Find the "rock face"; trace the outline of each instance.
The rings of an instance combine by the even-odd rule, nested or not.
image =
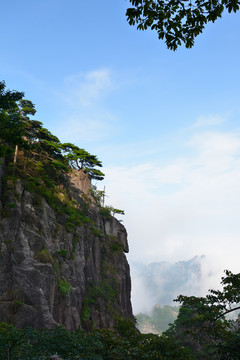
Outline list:
[[[5,172],[5,162],[4,158],[0,158],[0,179],[1,179]],[[1,197],[1,191],[2,185],[0,180],[0,182],[0,199]]]
[[[124,252],[128,252],[127,234],[125,228],[118,220],[111,216],[103,216],[96,204],[89,205],[88,215],[91,222],[69,229],[64,216],[57,214],[44,198],[26,190],[22,182],[18,180],[10,184],[6,182],[2,185],[0,207],[1,212],[0,219],[0,321],[11,323],[18,327],[32,326],[36,328],[52,328],[62,323],[68,330],[74,330],[80,327],[86,330],[94,328],[113,328],[118,317],[133,319],[130,298],[131,285],[129,267]],[[88,190],[90,183],[87,175],[74,172],[71,179],[76,198]],[[0,175],[4,175],[4,168],[2,164],[0,171]]]

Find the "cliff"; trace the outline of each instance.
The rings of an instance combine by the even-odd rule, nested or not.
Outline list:
[[[115,218],[98,206],[93,196],[89,194],[90,180],[87,174],[74,170],[64,177],[64,185],[59,193],[59,203],[54,198],[51,202],[49,197],[36,190],[37,186],[31,186],[36,179],[27,183],[17,176],[11,177],[5,168],[3,158],[0,167],[1,186],[0,191],[0,321],[11,323],[18,327],[32,326],[36,328],[53,328],[60,324],[73,331],[79,327],[86,330],[94,328],[113,328],[117,318],[133,318],[130,299],[131,285],[129,267],[124,252],[128,252],[127,234],[123,225]],[[64,198],[65,190],[71,195],[71,208]]]

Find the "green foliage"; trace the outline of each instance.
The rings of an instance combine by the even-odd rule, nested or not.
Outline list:
[[[64,297],[70,294],[72,286],[71,285],[69,282],[63,279],[61,279],[58,281],[58,285],[60,293],[63,297]]]
[[[104,217],[109,218],[112,216],[116,216],[114,215],[117,214],[124,215],[124,211],[119,209],[114,208],[111,206],[105,206],[100,209],[100,212]]]
[[[62,170],[68,172],[69,170],[69,169],[66,165],[61,162],[57,160],[53,160],[51,163],[52,167],[56,170]]]
[[[94,235],[99,238],[102,238],[104,235],[104,233],[94,225],[93,224],[90,228],[91,231],[93,235]]]
[[[58,180],[62,173],[67,172],[73,167],[80,169],[89,175],[91,179],[101,180],[104,178],[104,174],[94,167],[102,167],[101,161],[94,155],[92,155],[85,150],[78,147],[70,143],[62,144],[57,137],[48,130],[42,126],[42,123],[36,120],[31,120],[29,116],[35,115],[36,112],[34,104],[29,100],[23,99],[23,93],[12,91],[6,91],[4,82],[0,82],[0,157],[11,155],[14,151],[14,163],[16,163],[19,155],[19,150],[24,151],[25,169],[26,171],[27,160],[31,162],[31,168],[41,164],[41,168],[42,174],[54,179],[54,181]],[[33,176],[32,173],[27,175]]]
[[[109,246],[111,251],[115,252],[122,251],[123,249],[123,248],[122,244],[116,241],[112,242],[111,242]]]
[[[49,263],[53,264],[54,260],[53,262],[53,257],[52,257],[47,249],[42,249],[42,250],[36,253],[35,255],[35,259],[40,262],[43,263]]]
[[[80,330],[73,332],[68,331],[62,327],[50,330],[44,329],[40,330],[36,330],[32,328],[17,329],[13,326],[2,323],[0,323],[0,360],[18,360],[22,359],[31,360],[49,360],[51,355],[56,354],[66,360],[166,360],[191,360],[187,350],[178,346],[178,344],[165,337],[160,337],[153,335],[144,335],[140,334],[136,331],[132,322],[128,319],[124,320],[118,319],[116,329],[116,331],[104,330],[96,330],[90,333],[84,333]]]
[[[102,167],[102,163],[98,159],[96,155],[92,155],[85,150],[86,149],[81,149],[74,145],[70,143],[64,143],[66,144],[62,144],[62,148],[65,153],[66,153],[65,157],[72,167],[77,169],[82,170],[89,175],[91,179],[102,180],[103,180],[104,176],[104,174],[99,170],[95,169],[95,166]]]
[[[62,249],[58,251],[55,253],[65,259],[67,258],[67,255],[68,253],[66,249]]]
[[[24,340],[24,335],[23,330],[18,329],[11,325],[6,324],[1,322],[0,325],[0,359],[2,360],[13,359],[17,359],[18,354],[20,349],[23,344]]]
[[[114,217],[115,214],[124,215],[125,215],[125,214],[124,210],[119,209],[110,207],[113,208],[111,210]]]
[[[69,181],[65,175],[72,168],[76,168],[84,171],[91,179],[102,180],[105,175],[96,167],[102,167],[102,163],[97,157],[78,147],[70,143],[61,144],[58,138],[45,128],[40,121],[30,119],[36,112],[34,104],[29,100],[23,99],[24,94],[19,92],[6,90],[4,82],[0,82],[0,156],[4,156],[7,164],[9,178],[10,172],[14,177],[14,181],[20,178],[25,187],[25,189],[35,195],[36,203],[40,204],[42,196],[45,199],[57,215],[63,215],[65,228],[69,231],[75,232],[78,226],[84,226],[90,223],[92,231],[96,236],[101,237],[102,233],[94,224],[88,215],[88,209],[91,204],[91,198],[80,199],[76,202],[72,193],[68,188]],[[9,209],[14,207],[14,203],[10,204],[2,209],[2,215],[9,216]]]
[[[60,215],[61,213],[65,215],[66,219],[65,228],[69,231],[74,233],[76,230],[78,226],[83,226],[89,223],[90,227],[90,228],[94,227],[94,223],[82,210],[82,209],[75,207],[75,204],[70,200],[66,200],[64,204],[60,203],[57,209],[56,209]]]
[[[23,307],[24,304],[23,303],[21,300],[14,300],[13,305],[13,313],[16,314],[19,308]]]
[[[191,48],[194,44],[195,37],[199,35],[204,30],[205,26],[208,22],[214,22],[221,17],[225,9],[230,13],[239,11],[239,0],[199,0],[195,1],[187,0],[183,1],[173,0],[130,0],[133,7],[127,9],[126,16],[130,25],[137,25],[137,30],[145,30],[149,28],[156,31],[159,39],[165,40],[166,45],[169,49],[174,50],[183,43],[187,48]]]
[[[89,286],[86,292],[86,296],[87,302],[91,304],[95,304],[96,300],[99,298],[104,299],[102,300],[108,301],[116,297],[116,290],[112,285],[109,280],[105,279],[105,280],[100,281],[97,285]]]
[[[222,278],[221,284],[224,288],[221,290],[209,290],[209,294],[205,297],[189,297],[180,295],[177,299],[181,304],[178,317],[176,321],[166,333],[176,339],[181,345],[189,348],[195,355],[194,359],[219,360],[232,360],[239,359],[240,345],[240,331],[238,321],[229,320],[225,318],[226,315],[240,309],[240,274],[234,274],[227,270],[225,270],[226,276]]]
[[[114,279],[105,279],[100,281],[96,284],[89,285],[86,290],[86,294],[83,303],[83,305],[81,313],[81,318],[83,322],[84,322],[90,318],[91,312],[91,306],[93,305],[97,306],[96,305],[99,300],[100,299],[105,302],[106,306],[110,307],[111,302],[115,299],[118,292],[118,289],[116,283]]]
[[[138,333],[137,332],[134,321],[129,319],[130,318],[116,318],[116,322],[115,329],[116,329],[118,334],[123,337],[129,337],[134,336]]]
[[[238,305],[240,302],[240,274],[233,274],[230,270],[225,270],[226,276],[221,278],[221,284],[223,287],[222,291],[218,290],[209,290],[209,294],[205,298],[190,297],[180,295],[176,300],[184,305],[186,305],[193,308],[197,306],[199,312],[205,319],[215,323],[220,319],[221,320],[228,314],[239,309],[240,309]]]
[[[93,197],[95,201],[97,206],[99,207],[103,207],[104,206],[105,190],[101,191],[97,189],[97,188],[93,186],[90,190],[90,193]]]
[[[20,114],[17,103],[25,94],[21,92],[13,91],[6,90],[5,82],[1,80],[0,85],[0,132],[1,136],[0,141],[1,146],[0,151],[1,151],[0,156],[6,155],[6,151],[7,152],[15,145],[20,142],[21,142],[21,138],[23,133],[23,127],[21,121]]]
[[[0,84],[0,108],[4,110],[12,109],[15,108],[16,104],[16,102],[22,99],[24,95],[24,93],[22,92],[6,90],[6,86],[4,81],[1,81]]]
[[[106,196],[105,191],[106,190],[101,191],[99,190],[95,187],[94,186],[91,190],[90,188],[90,193],[94,199],[94,200],[96,204],[99,208],[100,210],[100,214],[102,214],[105,218],[109,219],[116,214],[124,215],[124,211],[113,207],[113,206],[104,205],[104,201]]]
[[[82,306],[81,315],[81,319],[84,324],[90,317],[91,315],[91,309],[89,305],[87,300],[84,300]]]
[[[90,189],[90,193],[94,199],[96,204],[99,208],[102,215],[107,218],[110,218],[116,214],[124,215],[124,211],[113,207],[113,206],[104,205],[104,201],[106,196],[105,191],[106,190],[99,191],[96,187],[92,187],[94,188]]]
[[[240,274],[234,274],[229,271],[225,271],[225,275],[221,280],[222,290],[209,290],[209,294],[204,297],[184,296],[180,295],[177,299],[181,304],[178,316],[172,325],[160,337],[161,350],[166,359],[177,359],[210,360],[238,360],[240,351],[240,335],[239,322],[237,319],[233,320],[227,319],[226,315],[233,313],[240,309]],[[136,316],[139,322],[149,322],[150,326],[161,322],[164,308],[155,307],[151,317],[143,314]]]
[[[16,204],[14,203],[10,203],[7,205],[11,208],[16,208]]]

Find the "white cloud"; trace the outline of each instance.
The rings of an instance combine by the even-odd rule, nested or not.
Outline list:
[[[131,297],[134,309],[134,314],[142,313],[149,313],[155,304],[159,303],[163,305],[167,304],[175,306],[179,304],[172,301],[180,295],[193,296],[206,296],[211,288],[216,290],[221,288],[220,282],[221,278],[224,274],[223,269],[220,265],[216,263],[216,259],[204,256],[197,256],[191,259],[191,264],[200,269],[200,273],[192,271],[186,266],[185,269],[185,276],[184,281],[181,281],[181,272],[183,264],[177,261],[175,263],[167,262],[161,262],[161,266],[150,269],[153,264],[149,266],[133,262],[131,268],[131,276],[134,281],[133,282],[132,296]],[[151,286],[147,286],[145,273],[151,273]],[[179,278],[175,280],[175,276],[179,276],[172,270],[178,266],[180,271]],[[175,281],[175,287],[169,286],[170,281]]]
[[[191,127],[192,128],[204,128],[212,126],[216,126],[221,124],[225,121],[225,117],[221,116],[217,114],[216,115],[204,116],[199,116],[197,120]]]
[[[68,117],[67,122],[61,122],[58,127],[56,133],[62,142],[71,142],[79,145],[82,143],[86,144],[89,141],[94,142],[100,140],[108,135],[113,130],[113,126],[112,126],[106,122],[106,117],[104,121],[100,116],[98,120],[94,117],[86,117],[84,116],[79,118],[73,115]]]
[[[111,93],[115,88],[112,72],[108,69],[104,68],[83,73],[74,74],[67,76],[64,80],[64,85],[62,90],[58,90],[55,95],[60,102],[60,108],[61,110],[56,129],[56,135],[63,141],[73,142],[81,146],[85,146],[89,143],[104,139],[115,132],[116,122],[115,116],[106,109],[103,102],[104,97]]]
[[[212,278],[219,284],[224,269],[228,268],[233,271],[239,271],[240,229],[239,215],[240,211],[240,136],[239,132],[231,133],[207,132],[195,135],[182,145],[190,151],[180,158],[174,158],[166,165],[150,162],[133,166],[104,168],[106,175],[106,190],[109,197],[108,202],[117,207],[125,210],[124,223],[128,231],[130,248],[129,261],[141,261],[145,263],[156,261],[168,261],[172,262],[189,259],[196,255],[205,254],[212,262],[208,266],[210,272],[211,265],[214,273],[218,268],[218,274]],[[205,284],[204,289],[214,286]]]
[[[145,313],[149,312],[154,305],[155,305],[153,299],[151,295],[147,290],[146,292],[146,286],[144,282],[143,277],[139,276],[139,274],[135,266],[131,266],[130,269],[131,274],[131,278],[134,279],[134,286],[132,286],[131,299],[132,305],[133,303],[134,314],[137,314],[141,312]]]
[[[100,69],[84,73],[74,74],[65,78],[66,94],[66,101],[73,106],[81,106],[86,107],[90,106],[99,99],[106,95],[108,92],[114,88],[111,71],[108,69]]]

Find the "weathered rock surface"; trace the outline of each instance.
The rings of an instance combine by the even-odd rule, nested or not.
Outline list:
[[[0,158],[0,180],[4,174],[5,170],[5,162],[4,158]],[[1,180],[0,182],[0,198],[1,196],[1,187],[2,189]]]
[[[0,207],[1,212],[0,219],[0,321],[12,323],[18,327],[32,326],[36,328],[52,328],[59,324],[63,324],[68,330],[74,330],[80,327],[89,331],[92,327],[103,328],[110,328],[114,326],[116,317],[127,317],[132,319],[132,309],[130,299],[131,285],[129,267],[124,252],[128,252],[127,234],[123,225],[113,217],[103,217],[96,206],[90,206],[89,217],[95,224],[94,228],[88,224],[76,227],[73,231],[67,230],[64,218],[56,214],[43,197],[37,197],[25,189],[21,181],[17,181],[11,188],[2,185]],[[79,193],[88,191],[89,182],[86,175],[81,174],[81,178],[75,173],[72,185]],[[4,168],[2,164],[0,175],[4,174]]]

